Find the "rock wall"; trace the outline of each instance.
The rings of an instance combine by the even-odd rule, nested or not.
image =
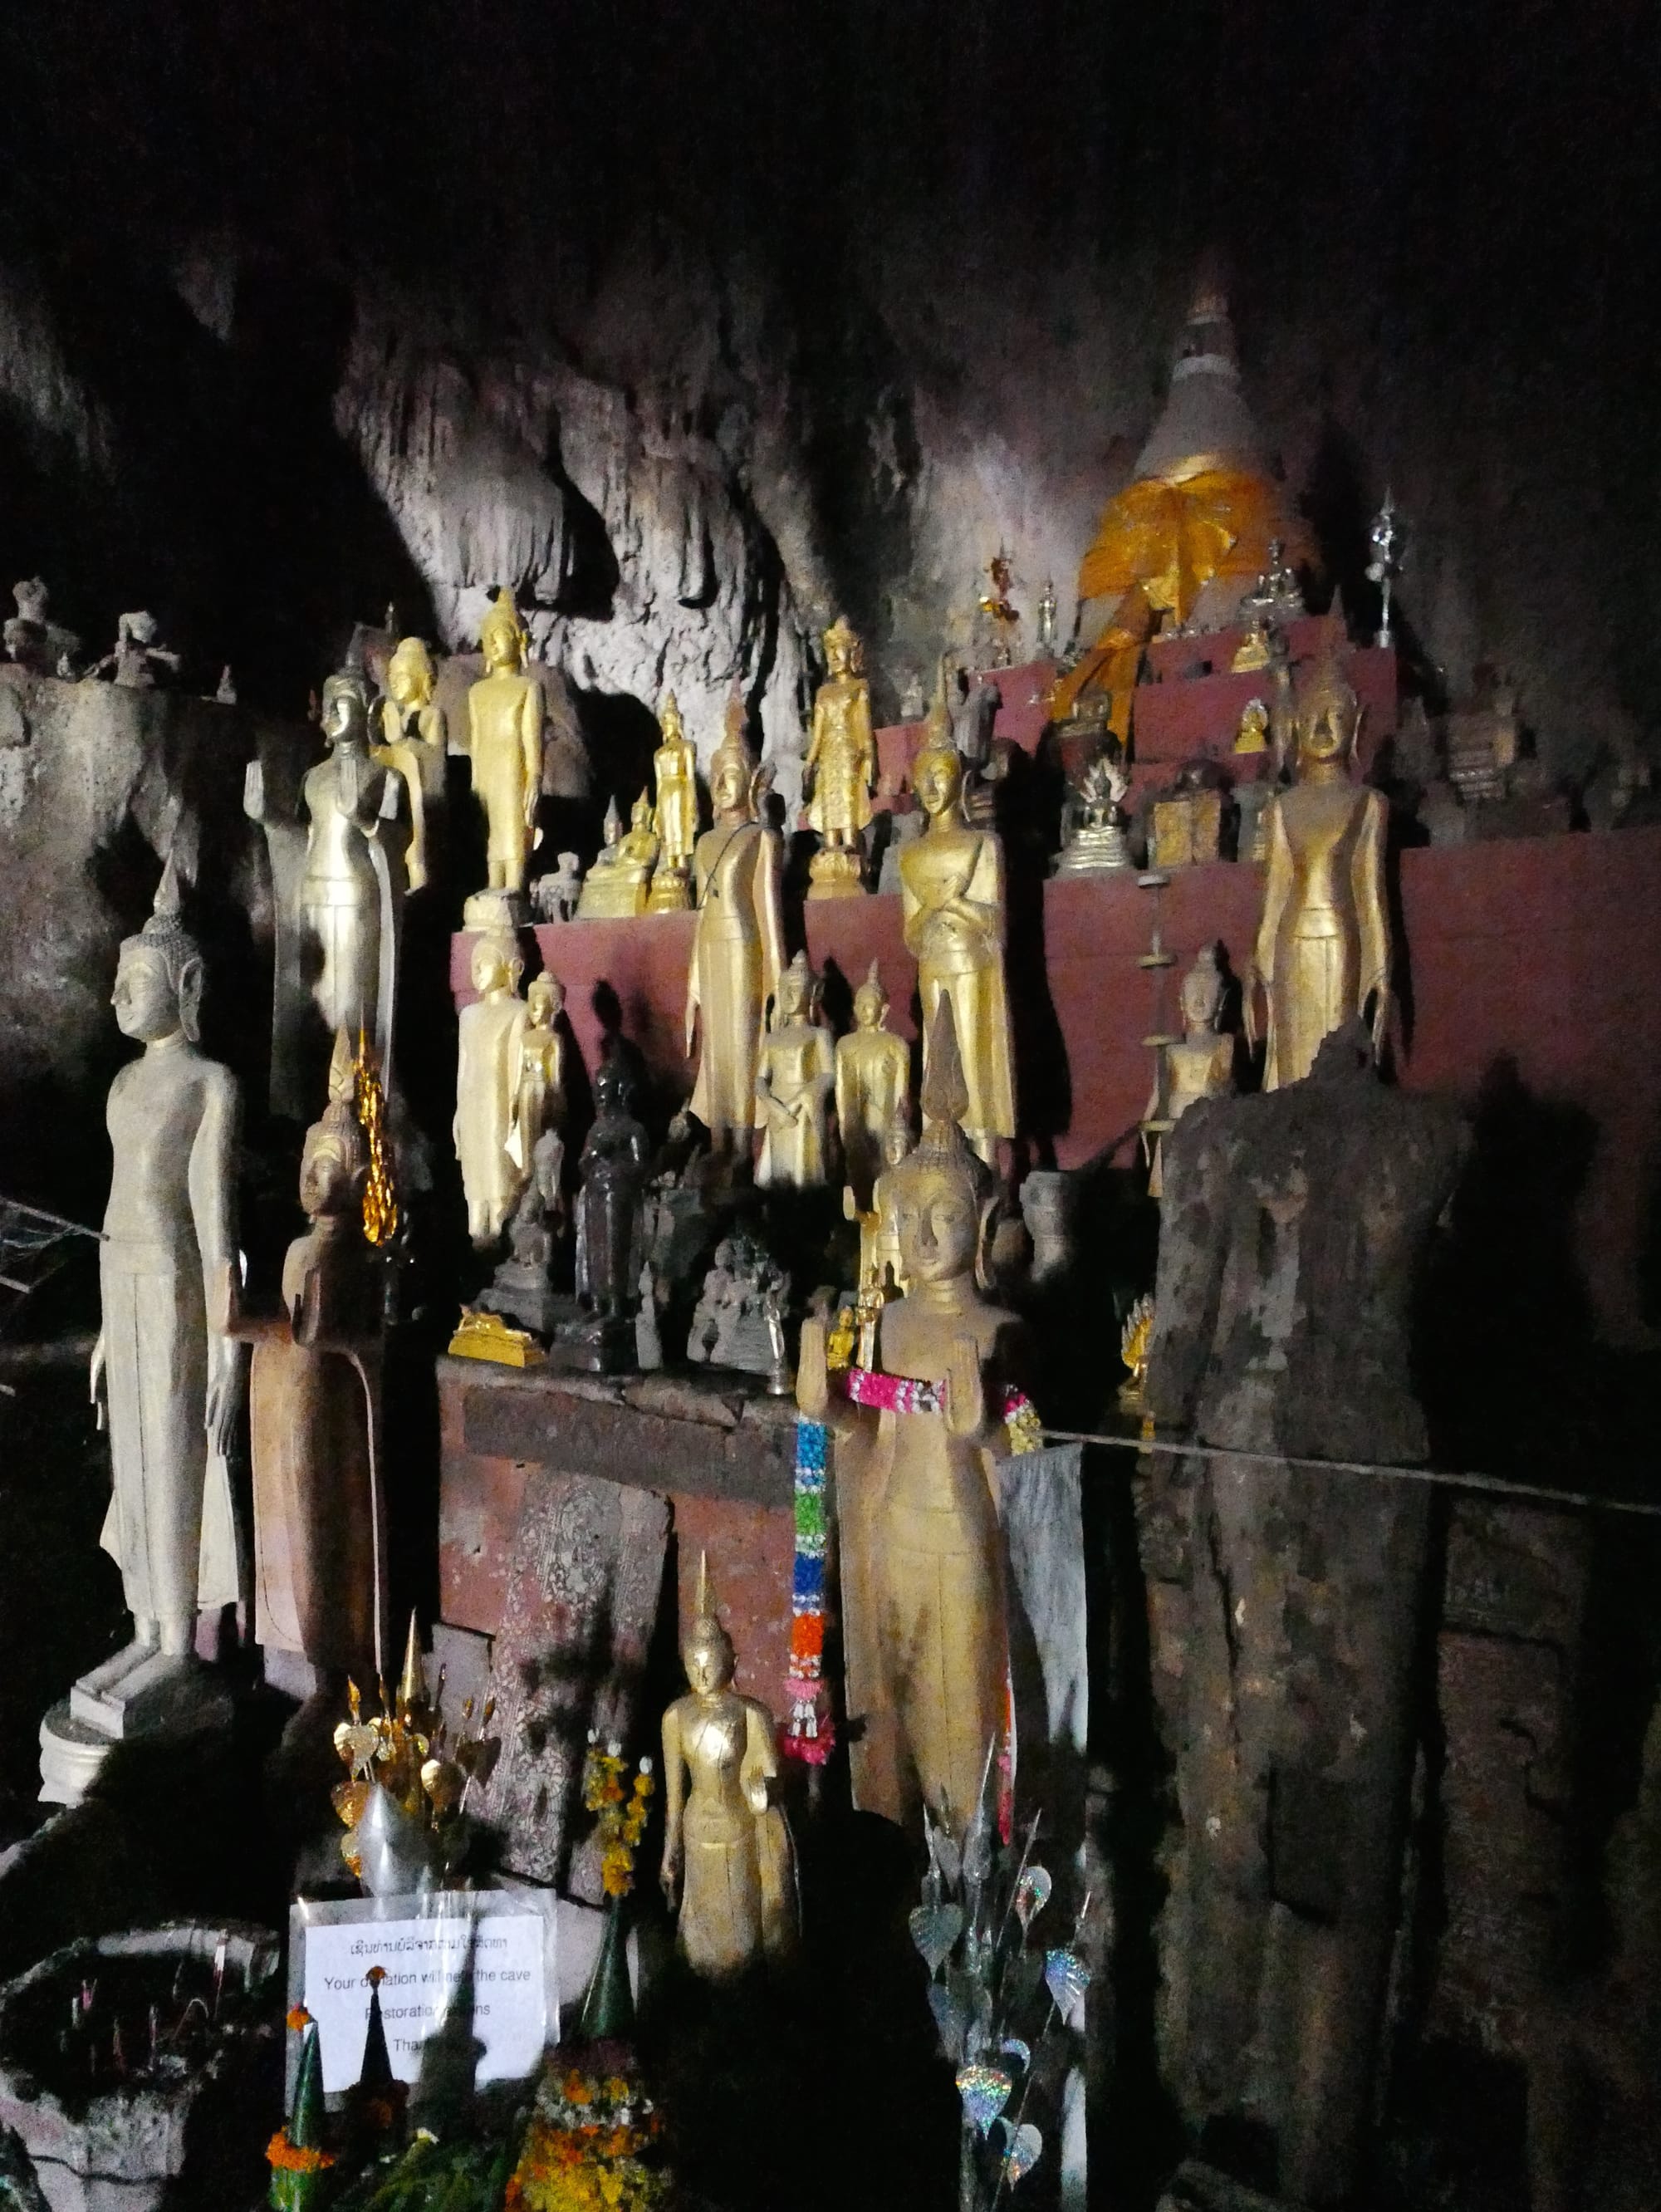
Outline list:
[[[311,750],[311,732],[207,701],[94,684],[21,678],[0,682],[0,883],[8,921],[0,936],[0,1124],[7,1132],[7,1160],[0,1190],[98,1219],[108,1176],[100,1103],[113,1068],[129,1054],[108,1006],[120,939],[142,925],[167,855],[174,854],[187,890],[188,919],[211,950],[205,1021],[208,1047],[244,1073],[259,1109],[270,1049],[270,877],[240,805],[246,763],[257,755]]]

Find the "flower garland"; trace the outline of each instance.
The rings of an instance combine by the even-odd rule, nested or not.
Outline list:
[[[555,2066],[540,2087],[522,2152],[504,2199],[504,2212],[651,2212],[668,2202],[671,2180],[657,2160],[662,2119],[640,2083],[623,2074],[599,2075]]]
[[[850,1402],[879,1410],[906,1413],[943,1413],[947,1404],[948,1384],[896,1376],[856,1365],[849,1369],[845,1383]],[[1036,1407],[1024,1392],[1006,1386],[999,1395],[1000,1416],[1005,1426],[1011,1452],[1021,1455],[1042,1448],[1042,1430]]]
[[[583,1800],[585,1809],[597,1816],[595,1834],[600,1848],[603,1889],[607,1898],[627,1896],[633,1886],[635,1854],[645,1828],[650,1799],[655,1787],[652,1759],[642,1758],[630,1792],[623,1786],[627,1767],[619,1742],[612,1741],[601,1749],[597,1731],[591,1730],[583,1774]]]

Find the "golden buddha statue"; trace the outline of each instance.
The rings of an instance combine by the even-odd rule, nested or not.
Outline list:
[[[524,1026],[518,1041],[518,1068],[512,1148],[519,1164],[529,1173],[538,1140],[547,1129],[560,1127],[565,1119],[564,1041],[556,1025],[565,1004],[564,985],[550,972],[545,970],[533,978],[526,991]]]
[[[469,973],[476,999],[459,1011],[457,1106],[452,1130],[462,1174],[470,1242],[481,1250],[496,1243],[528,1177],[529,1164],[516,1158],[513,1147],[521,1071],[521,1044],[528,1014],[517,994],[524,963],[516,942],[507,933],[486,933],[474,945]]]
[[[1149,1168],[1149,1193],[1156,1199],[1163,1195],[1162,1164],[1164,1139],[1190,1106],[1200,1099],[1224,1095],[1234,1089],[1234,1038],[1219,1031],[1226,983],[1215,943],[1203,947],[1181,983],[1180,995],[1184,1036],[1162,1046],[1142,1128]]]
[[[691,863],[699,825],[695,750],[687,737],[674,693],[666,693],[660,716],[661,742],[654,755],[655,804],[652,824],[659,843],[659,854],[647,905],[652,912],[684,910],[692,905]]]
[[[1261,982],[1269,1010],[1264,1089],[1279,1088],[1308,1075],[1323,1038],[1371,1009],[1374,1050],[1380,1048],[1390,1016],[1391,945],[1385,873],[1386,805],[1380,793],[1351,781],[1350,768],[1362,711],[1342,671],[1336,640],[1331,640],[1294,696],[1293,737],[1294,781],[1270,805],[1268,876],[1254,957],[1243,976],[1248,1038],[1252,1038],[1254,989]]]
[[[678,1904],[677,1947],[696,1973],[718,1980],[787,1954],[796,1945],[797,1913],[794,1854],[785,1815],[773,1800],[779,1764],[773,1719],[762,1703],[734,1691],[735,1650],[713,1607],[706,1557],[700,1558],[696,1611],[681,1653],[690,1690],[665,1711],[662,1725],[665,1815],[660,1881],[671,1910]]]
[[[823,1320],[803,1321],[797,1382],[802,1413],[833,1428],[852,1777],[856,1803],[915,1830],[925,1804],[961,1837],[978,1807],[989,1749],[1003,1735],[1008,1655],[996,1464],[1009,1449],[999,1393],[1018,1341],[1015,1317],[988,1304],[977,1286],[997,1204],[996,1181],[961,1133],[967,1091],[948,998],[935,1013],[923,1090],[924,1135],[918,1147],[882,1177],[891,1188],[907,1291],[881,1310],[877,1348],[882,1375],[945,1387],[939,1411],[858,1404],[829,1392]]]
[[[1263,698],[1255,696],[1247,702],[1241,714],[1233,746],[1234,754],[1244,756],[1264,753],[1271,749],[1270,710]]]
[[[859,1291],[864,1299],[891,1285],[896,1295],[906,1288],[898,1237],[893,1182],[888,1171],[906,1158],[911,1149],[911,1133],[907,1118],[897,1114],[882,1130],[879,1152],[880,1167],[875,1176],[869,1208],[861,1209],[853,1186],[844,1187],[844,1217],[858,1225],[859,1232]]]
[[[835,1080],[835,1051],[831,1032],[817,1017],[817,981],[801,951],[779,976],[774,996],[772,1019],[757,1058],[756,1090],[762,1139],[755,1181],[761,1187],[817,1188],[828,1180],[828,1104]]]
[[[835,1095],[838,1124],[847,1179],[858,1208],[869,1208],[882,1157],[885,1134],[896,1118],[904,1126],[910,1118],[911,1060],[909,1045],[886,1028],[890,1003],[881,980],[879,963],[873,959],[867,976],[853,994],[854,1029],[837,1042],[835,1052]]]
[[[614,799],[606,822],[607,845],[591,866],[583,883],[576,909],[578,919],[630,918],[646,912],[652,875],[661,847],[652,825],[652,807],[648,793],[642,792],[632,808],[629,831],[617,836]]]
[[[402,639],[386,664],[385,697],[379,702],[376,720],[379,740],[371,748],[375,760],[402,775],[410,811],[409,836],[405,857],[407,887],[411,892],[423,888],[430,877],[435,831],[444,805],[447,731],[446,714],[434,699],[435,673],[429,650],[420,637]]]
[[[341,1030],[372,1039],[383,1073],[391,1066],[409,817],[404,779],[371,755],[370,696],[364,678],[352,669],[330,675],[321,690],[320,725],[329,754],[304,774],[298,809],[268,783],[264,763],[252,760],[245,773],[244,810],[264,831],[272,876],[276,939],[271,1083],[273,1109],[304,1120],[313,1109],[333,1039]]]
[[[542,785],[544,704],[539,684],[524,672],[529,641],[510,591],[500,590],[481,625],[480,641],[487,673],[468,690],[468,748],[474,790],[487,815],[488,890],[497,894],[524,895]]]
[[[745,740],[743,699],[736,694],[729,706],[724,741],[712,759],[708,775],[715,826],[698,838],[694,860],[698,917],[688,984],[685,1020],[686,1054],[701,1045],[690,1111],[708,1128],[715,1152],[747,1151],[758,1114],[756,1077],[766,1005],[776,991],[783,966],[780,837],[758,818],[760,804],[770,783],[770,771],[759,767]]]
[[[962,763],[946,728],[943,700],[937,697],[930,718],[927,738],[911,765],[912,787],[927,821],[924,833],[901,849],[900,865],[904,942],[917,960],[924,1042],[924,1081],[937,1010],[943,999],[950,1000],[967,1089],[965,1133],[984,1161],[993,1163],[997,1139],[1015,1133],[1011,1041],[1003,968],[1005,917],[1002,846],[996,831],[970,826],[961,810]]]
[[[803,763],[803,787],[808,796],[807,819],[823,842],[809,866],[809,900],[856,895],[863,890],[862,833],[871,819],[870,797],[876,781],[876,753],[871,719],[870,686],[864,674],[862,641],[843,615],[822,635],[829,672],[815,699],[809,748]]]
[[[1234,337],[1226,301],[1215,283],[1203,277],[1191,307],[1165,410],[1137,459],[1131,483],[1109,502],[1078,574],[1081,618],[1094,602],[1106,611],[1105,626],[1074,669],[1058,681],[1052,696],[1052,717],[1060,722],[1076,713],[1085,692],[1106,693],[1111,700],[1107,725],[1122,742],[1129,732],[1131,702],[1143,646],[1161,627],[1217,629],[1233,620],[1241,598],[1267,566],[1275,538],[1299,544],[1260,437],[1241,396]]]

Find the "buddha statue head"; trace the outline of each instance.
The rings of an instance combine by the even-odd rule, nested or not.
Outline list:
[[[810,1018],[817,981],[803,951],[798,951],[791,963],[780,972],[774,995],[773,1018],[770,1026],[776,1029]]]
[[[1185,1027],[1191,1036],[1215,1030],[1221,1017],[1225,984],[1215,944],[1209,944],[1203,947],[1182,981],[1180,995]]]
[[[527,989],[526,997],[528,1020],[533,1029],[551,1029],[557,1020],[565,1003],[565,989],[560,980],[549,971],[544,970],[533,978]]]
[[[385,676],[386,693],[397,707],[405,710],[424,707],[433,697],[436,679],[433,659],[425,641],[416,635],[402,639],[388,661]]]
[[[986,1286],[986,1264],[999,1195],[992,1171],[971,1147],[960,1124],[968,1102],[950,999],[942,994],[931,1024],[922,1097],[924,1130],[920,1141],[885,1176],[885,1195],[894,1209],[902,1267],[912,1292],[942,1299]]]
[[[1296,686],[1294,725],[1294,769],[1300,775],[1311,767],[1329,773],[1346,768],[1355,746],[1363,711],[1344,673],[1336,640],[1330,639],[1303,682]]]
[[[664,745],[677,744],[685,742],[685,730],[675,694],[671,690],[665,693],[659,714],[659,724]]]
[[[470,977],[475,993],[482,997],[503,991],[516,993],[524,966],[523,957],[513,937],[505,932],[491,931],[480,935],[474,946],[470,964]]]
[[[854,993],[853,1011],[856,1027],[863,1030],[875,1030],[882,1027],[890,1002],[881,980],[879,962],[872,960],[866,977]]]
[[[630,1117],[633,1103],[634,1079],[624,1050],[619,1049],[615,1039],[611,1039],[603,1049],[591,1079],[597,1119]]]
[[[700,1555],[695,1613],[682,1645],[682,1658],[687,1678],[694,1693],[705,1698],[715,1698],[731,1686],[736,1670],[736,1655],[733,1643],[717,1615],[709,1583],[706,1553]]]
[[[863,674],[864,659],[863,642],[844,614],[840,614],[834,623],[822,633],[829,678],[834,682]]]
[[[528,634],[523,626],[512,591],[505,586],[497,592],[480,628],[480,646],[488,673],[518,673],[524,663],[529,646]]]
[[[649,834],[652,829],[652,806],[649,793],[643,791],[633,803],[631,811],[631,829],[637,835]]]
[[[180,1033],[191,1043],[200,1041],[199,1015],[205,973],[200,947],[182,922],[180,888],[175,863],[170,855],[155,895],[152,912],[138,934],[122,941],[112,1000],[118,1027],[124,1035],[145,1044],[161,1042]]]
[[[931,826],[960,817],[962,781],[962,761],[949,736],[943,700],[937,699],[929,716],[924,743],[912,759],[910,778],[912,791]]]
[[[299,1190],[301,1207],[312,1221],[360,1214],[370,1167],[368,1140],[355,1109],[356,1071],[350,1041],[343,1030],[336,1033],[329,1074],[329,1103],[323,1116],[307,1130],[302,1151]]]
[[[907,1157],[912,1148],[911,1130],[905,1112],[895,1112],[883,1125],[881,1141],[881,1153],[885,1168],[896,1167]]]
[[[712,808],[718,822],[730,823],[755,818],[757,809],[758,787],[761,775],[746,735],[747,712],[742,695],[735,690],[726,707],[724,736],[709,764],[709,782]]]
[[[363,675],[348,668],[329,676],[322,689],[320,718],[322,732],[329,746],[367,746],[370,708],[368,687]]]

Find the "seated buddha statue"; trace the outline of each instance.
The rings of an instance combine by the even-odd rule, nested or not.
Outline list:
[[[1190,310],[1164,410],[1137,459],[1131,483],[1110,501],[1079,571],[1080,627],[1094,614],[1102,626],[1074,668],[1058,681],[1052,698],[1052,718],[1059,722],[1076,714],[1087,692],[1111,695],[1108,726],[1122,742],[1128,734],[1131,700],[1143,647],[1161,629],[1224,627],[1234,618],[1240,599],[1270,565],[1271,544],[1280,538],[1295,562],[1302,550],[1257,428],[1241,395],[1234,336],[1225,299],[1215,282],[1203,277]]]
[[[633,917],[646,912],[652,878],[658,856],[660,842],[653,828],[651,797],[644,791],[632,807],[630,830],[618,836],[614,829],[615,811],[608,816],[606,846],[592,864],[585,880],[577,908],[577,919]]]

